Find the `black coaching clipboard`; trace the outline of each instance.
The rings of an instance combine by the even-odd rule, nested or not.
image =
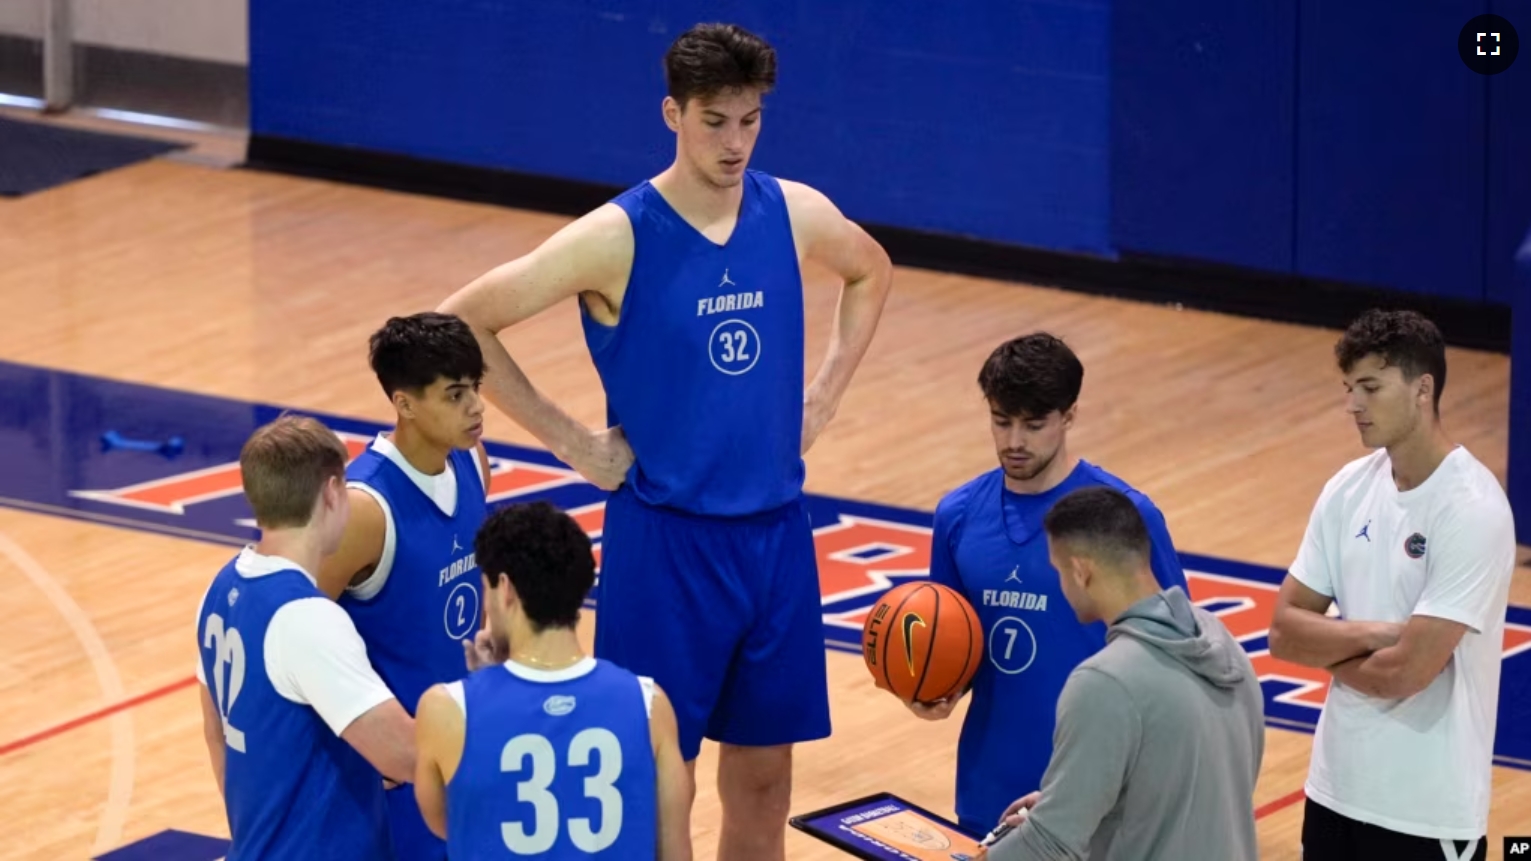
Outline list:
[[[971,861],[977,856],[981,835],[969,834],[957,824],[888,792],[882,792],[790,818],[789,825],[864,861]]]

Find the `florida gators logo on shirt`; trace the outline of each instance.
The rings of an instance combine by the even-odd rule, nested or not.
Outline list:
[[[1420,559],[1425,555],[1427,543],[1427,539],[1421,533],[1414,533],[1407,538],[1404,545],[1405,552],[1411,559]]]

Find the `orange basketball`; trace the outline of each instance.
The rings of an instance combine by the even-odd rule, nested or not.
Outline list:
[[[871,610],[864,624],[862,642],[865,662],[878,687],[888,690],[905,702],[930,703],[964,691],[976,672],[983,655],[983,630],[976,612],[963,596],[950,588],[931,582],[913,582],[896,587],[885,594]]]

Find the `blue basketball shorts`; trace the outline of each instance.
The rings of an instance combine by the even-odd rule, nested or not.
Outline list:
[[[825,643],[812,527],[801,499],[772,511],[744,517],[714,518],[653,507],[639,501],[625,485],[608,499],[603,530],[601,572],[597,591],[595,655],[655,681],[675,706],[682,755],[687,761],[697,758],[703,738],[740,746],[772,746],[821,739],[830,734]]]

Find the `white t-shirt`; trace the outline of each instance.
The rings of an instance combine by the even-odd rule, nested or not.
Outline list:
[[[338,737],[360,715],[395,696],[373,669],[367,657],[365,645],[348,614],[333,601],[321,596],[292,601],[278,608],[268,624],[263,649],[266,672],[277,694],[290,701],[312,707]],[[285,570],[300,570],[313,581],[313,576],[288,559],[260,555],[247,546],[236,559],[236,571],[241,578],[254,579]],[[200,659],[195,670],[199,682],[207,683]]]
[[[1317,803],[1351,819],[1398,832],[1430,838],[1473,840],[1487,833],[1504,623],[1516,549],[1509,503],[1495,476],[1464,448],[1455,448],[1423,484],[1404,493],[1397,489],[1386,449],[1349,463],[1328,482],[1315,507],[1291,575],[1311,589],[1334,599],[1344,619],[1404,623],[1413,615],[1445,618],[1469,626],[1443,672],[1422,692],[1403,700],[1376,699],[1334,680],[1318,725],[1305,793]]]

